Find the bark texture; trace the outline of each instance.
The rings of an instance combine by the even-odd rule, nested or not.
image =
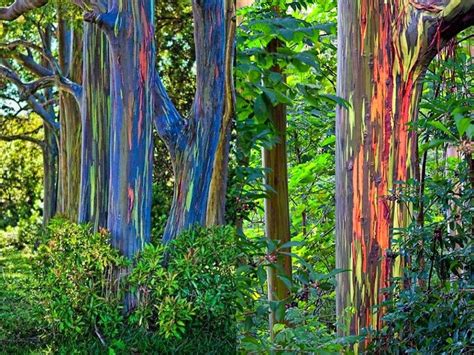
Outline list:
[[[153,98],[152,92],[155,68],[154,29],[154,0],[117,0],[112,2],[108,12],[94,19],[104,30],[109,40],[112,58],[111,73],[111,113],[109,194],[107,224],[112,240],[112,245],[117,248],[126,256],[132,258],[151,239],[151,215],[153,144],[152,140]]]
[[[109,189],[110,149],[109,139],[110,133],[110,73],[109,44],[105,34],[96,25],[84,22],[83,49],[83,83],[84,93],[82,99],[82,153],[79,222],[88,222],[92,223],[96,231],[107,226]]]
[[[401,274],[402,260],[395,258],[391,243],[391,236],[394,229],[406,226],[408,219],[407,208],[397,201],[397,195],[392,193],[397,181],[405,181],[414,176],[416,144],[415,133],[409,130],[408,124],[416,120],[421,89],[421,81],[427,65],[449,39],[474,21],[474,0],[433,1],[397,0],[388,2],[381,0],[359,0],[351,1],[339,0],[338,95],[349,102],[350,109],[338,107],[336,134],[337,138],[336,165],[337,188],[336,247],[337,251],[336,262],[338,268],[352,270],[338,276],[337,295],[337,314],[345,320],[338,332],[348,334],[358,334],[364,328],[380,328],[383,308],[372,309],[385,298],[381,289],[389,286],[391,276]]]
[[[78,217],[80,194],[81,148],[81,113],[77,98],[72,95],[68,90],[61,88],[59,95],[60,143],[59,144],[59,191],[58,212],[72,221],[77,221]],[[76,83],[81,83],[82,79],[82,35],[79,30],[73,29],[71,24],[60,18],[58,27],[59,65],[63,76],[66,76]]]

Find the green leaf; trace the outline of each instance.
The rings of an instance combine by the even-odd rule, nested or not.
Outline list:
[[[438,121],[428,121],[427,123],[428,125],[433,127],[449,136],[450,137],[456,139],[451,132],[442,122]]]
[[[297,241],[289,241],[280,246],[279,249],[285,249],[295,247],[299,247],[305,244],[303,243],[305,242]]]
[[[461,137],[466,133],[470,126],[474,125],[473,124],[470,118],[464,117],[464,116],[460,114],[456,114],[454,118],[459,135]]]
[[[325,147],[326,146],[331,145],[336,142],[336,136],[334,135],[332,135],[323,140],[322,144],[321,142],[321,147]]]
[[[256,116],[258,122],[263,122],[267,120],[269,116],[269,111],[266,102],[265,102],[263,94],[259,95],[255,101],[254,106],[254,110],[255,118]]]
[[[321,94],[320,97],[327,100],[327,101],[334,102],[339,105],[344,107],[345,108],[350,108],[350,106],[349,102],[338,96],[329,94]]]

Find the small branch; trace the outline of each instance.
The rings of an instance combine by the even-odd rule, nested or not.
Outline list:
[[[82,104],[82,98],[83,90],[82,86],[74,82],[68,78],[61,76],[57,75],[57,81],[56,81],[60,89],[61,89],[73,95],[77,102],[80,107]]]
[[[13,4],[7,7],[0,7],[0,20],[12,21],[23,15],[28,12],[37,8],[39,8],[47,4],[49,0],[16,0]]]
[[[14,135],[8,136],[4,135],[0,135],[0,140],[4,141],[9,142],[20,140],[30,142],[38,145],[41,147],[45,146],[44,145],[44,142],[40,140],[27,135]]]
[[[22,64],[26,68],[35,75],[44,77],[45,76],[52,76],[53,72],[47,68],[41,65],[35,61],[32,55],[25,55],[20,53],[16,53],[13,57]]]
[[[16,85],[19,90],[21,95],[26,97],[33,94],[39,90],[53,85],[55,81],[55,77],[51,76],[43,77],[33,82],[25,83],[19,78],[17,74],[7,67],[2,65],[0,68],[0,76],[5,78],[11,82]]]
[[[0,44],[0,48],[11,50],[15,50],[19,47],[25,47],[29,52],[28,57],[32,57],[30,50],[33,50],[37,52],[54,68],[59,67],[55,59],[50,52],[39,46],[30,42],[23,40],[16,40],[14,41]],[[41,34],[40,32],[41,37],[43,37]]]
[[[8,80],[16,86],[22,95],[24,95],[24,100],[28,103],[32,110],[36,113],[42,118],[45,123],[55,130],[59,129],[59,124],[55,120],[54,114],[49,112],[38,102],[37,98],[33,95],[29,89],[21,80],[16,73],[15,73],[10,69],[4,66],[0,66],[0,76],[2,76]],[[54,83],[54,78],[48,77],[47,80],[53,80]]]

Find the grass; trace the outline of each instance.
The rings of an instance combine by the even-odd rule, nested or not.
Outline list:
[[[0,249],[0,354],[34,353],[41,348],[40,325],[35,323],[36,317],[34,313],[38,311],[30,297],[31,292],[28,280],[31,280],[32,268],[32,256],[28,249],[19,250],[12,246],[2,246]]]

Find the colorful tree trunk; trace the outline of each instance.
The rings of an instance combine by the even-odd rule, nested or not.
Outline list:
[[[197,67],[197,89],[194,103],[188,120],[183,120],[170,101],[159,78],[156,79],[155,93],[156,101],[156,124],[159,134],[166,142],[171,154],[176,179],[172,206],[163,239],[166,242],[174,238],[183,230],[195,225],[210,225],[223,223],[226,185],[227,179],[227,163],[229,147],[229,133],[232,114],[232,77],[231,73],[233,53],[233,31],[232,15],[234,6],[232,1],[214,0],[203,1],[193,0]]]
[[[394,1],[372,0],[339,0],[339,9],[338,95],[349,102],[350,109],[339,107],[337,113],[337,154],[336,158],[337,194],[336,240],[337,256],[337,267],[352,271],[338,275],[337,296],[337,314],[342,317],[346,309],[350,308],[350,315],[339,329],[341,333],[358,334],[364,328],[380,328],[383,308],[372,309],[384,299],[383,288],[389,286],[392,273],[400,275],[401,260],[394,257],[391,242],[391,236],[394,229],[406,226],[408,221],[408,209],[398,202],[396,193],[392,193],[397,181],[405,181],[413,176],[417,140],[414,131],[410,130],[408,124],[416,120],[421,89],[421,82],[426,66],[450,38],[474,21],[474,0],[431,1],[399,0]]]
[[[60,114],[59,112],[60,124],[59,163],[59,195],[58,212],[72,221],[77,221],[78,215],[80,192],[81,148],[81,113],[76,98],[68,92],[64,90],[60,90],[59,98]],[[61,18],[61,8],[58,28],[59,50],[59,63],[63,76],[66,76],[76,83],[80,83],[82,78],[82,39],[81,35],[77,29],[73,29],[71,24]]]
[[[151,214],[153,146],[152,137],[153,109],[153,100],[152,89],[154,84],[155,62],[154,37],[154,0],[114,0],[109,2],[109,11],[102,13],[88,13],[86,19],[99,25],[108,37],[111,51],[111,80],[110,165],[107,227],[111,234],[112,245],[117,248],[130,259],[150,241],[151,225]]]
[[[110,129],[110,74],[109,43],[104,33],[96,25],[84,22],[83,57],[83,74],[82,123],[82,146],[81,185],[79,215],[79,222],[91,222],[96,230],[107,225],[107,218],[109,191],[110,147],[109,141]]]

